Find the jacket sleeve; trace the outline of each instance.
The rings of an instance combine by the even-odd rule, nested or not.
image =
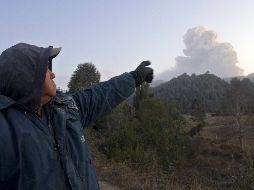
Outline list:
[[[82,125],[85,127],[92,122],[98,119],[107,113],[111,112],[114,107],[115,107],[124,100],[134,93],[135,87],[135,79],[130,73],[125,73],[121,75],[114,77],[107,81],[96,84],[85,90],[74,93],[73,97],[79,109],[81,118]]]

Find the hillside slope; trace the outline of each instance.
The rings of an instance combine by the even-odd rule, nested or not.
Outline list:
[[[218,112],[221,108],[221,101],[229,84],[220,78],[212,74],[206,73],[207,74],[196,75],[194,74],[190,76],[186,74],[181,75],[176,78],[174,78],[168,82],[164,83],[159,86],[154,88],[154,93],[155,97],[163,99],[169,103],[175,103],[179,106],[180,110],[184,113],[190,113],[192,108],[192,104],[195,99],[199,99],[203,102],[204,108],[206,112]]]

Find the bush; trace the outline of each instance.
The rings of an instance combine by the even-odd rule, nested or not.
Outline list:
[[[152,163],[156,158],[165,171],[169,171],[171,166],[180,164],[184,157],[184,149],[187,142],[187,138],[181,131],[181,121],[172,115],[168,106],[162,102],[151,98],[143,100],[139,103],[139,109],[135,112],[136,118],[123,119],[124,122],[118,122],[119,125],[111,134],[106,141],[106,153],[109,158],[113,158],[117,160],[125,161],[147,165]]]

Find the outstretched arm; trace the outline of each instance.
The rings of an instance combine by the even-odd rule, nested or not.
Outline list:
[[[120,103],[134,93],[135,87],[135,81],[132,75],[128,73],[125,73],[119,76],[114,77],[107,81],[96,84],[89,88],[83,91],[80,91],[72,95],[75,100],[80,112],[82,123],[84,127],[90,123],[96,120],[104,115],[109,112]]]
[[[136,70],[129,73],[125,73],[119,76],[114,77],[107,81],[96,84],[89,88],[85,90],[74,93],[73,97],[79,109],[82,123],[85,128],[89,123],[90,123],[100,118],[107,113],[111,112],[114,107],[115,107],[124,100],[134,93],[136,87],[143,83],[145,81],[151,83],[153,78],[153,71],[150,67],[146,67],[151,64],[149,61],[143,61],[136,69]]]

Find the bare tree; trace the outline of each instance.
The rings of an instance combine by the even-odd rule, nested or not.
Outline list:
[[[227,91],[226,95],[226,99],[228,106],[229,110],[233,116],[237,129],[238,133],[238,137],[241,149],[242,147],[243,149],[243,138],[244,126],[247,122],[249,119],[249,117],[242,117],[253,111],[254,93],[254,85],[249,79],[245,79],[241,80],[236,78],[233,78],[230,83],[229,89]]]

